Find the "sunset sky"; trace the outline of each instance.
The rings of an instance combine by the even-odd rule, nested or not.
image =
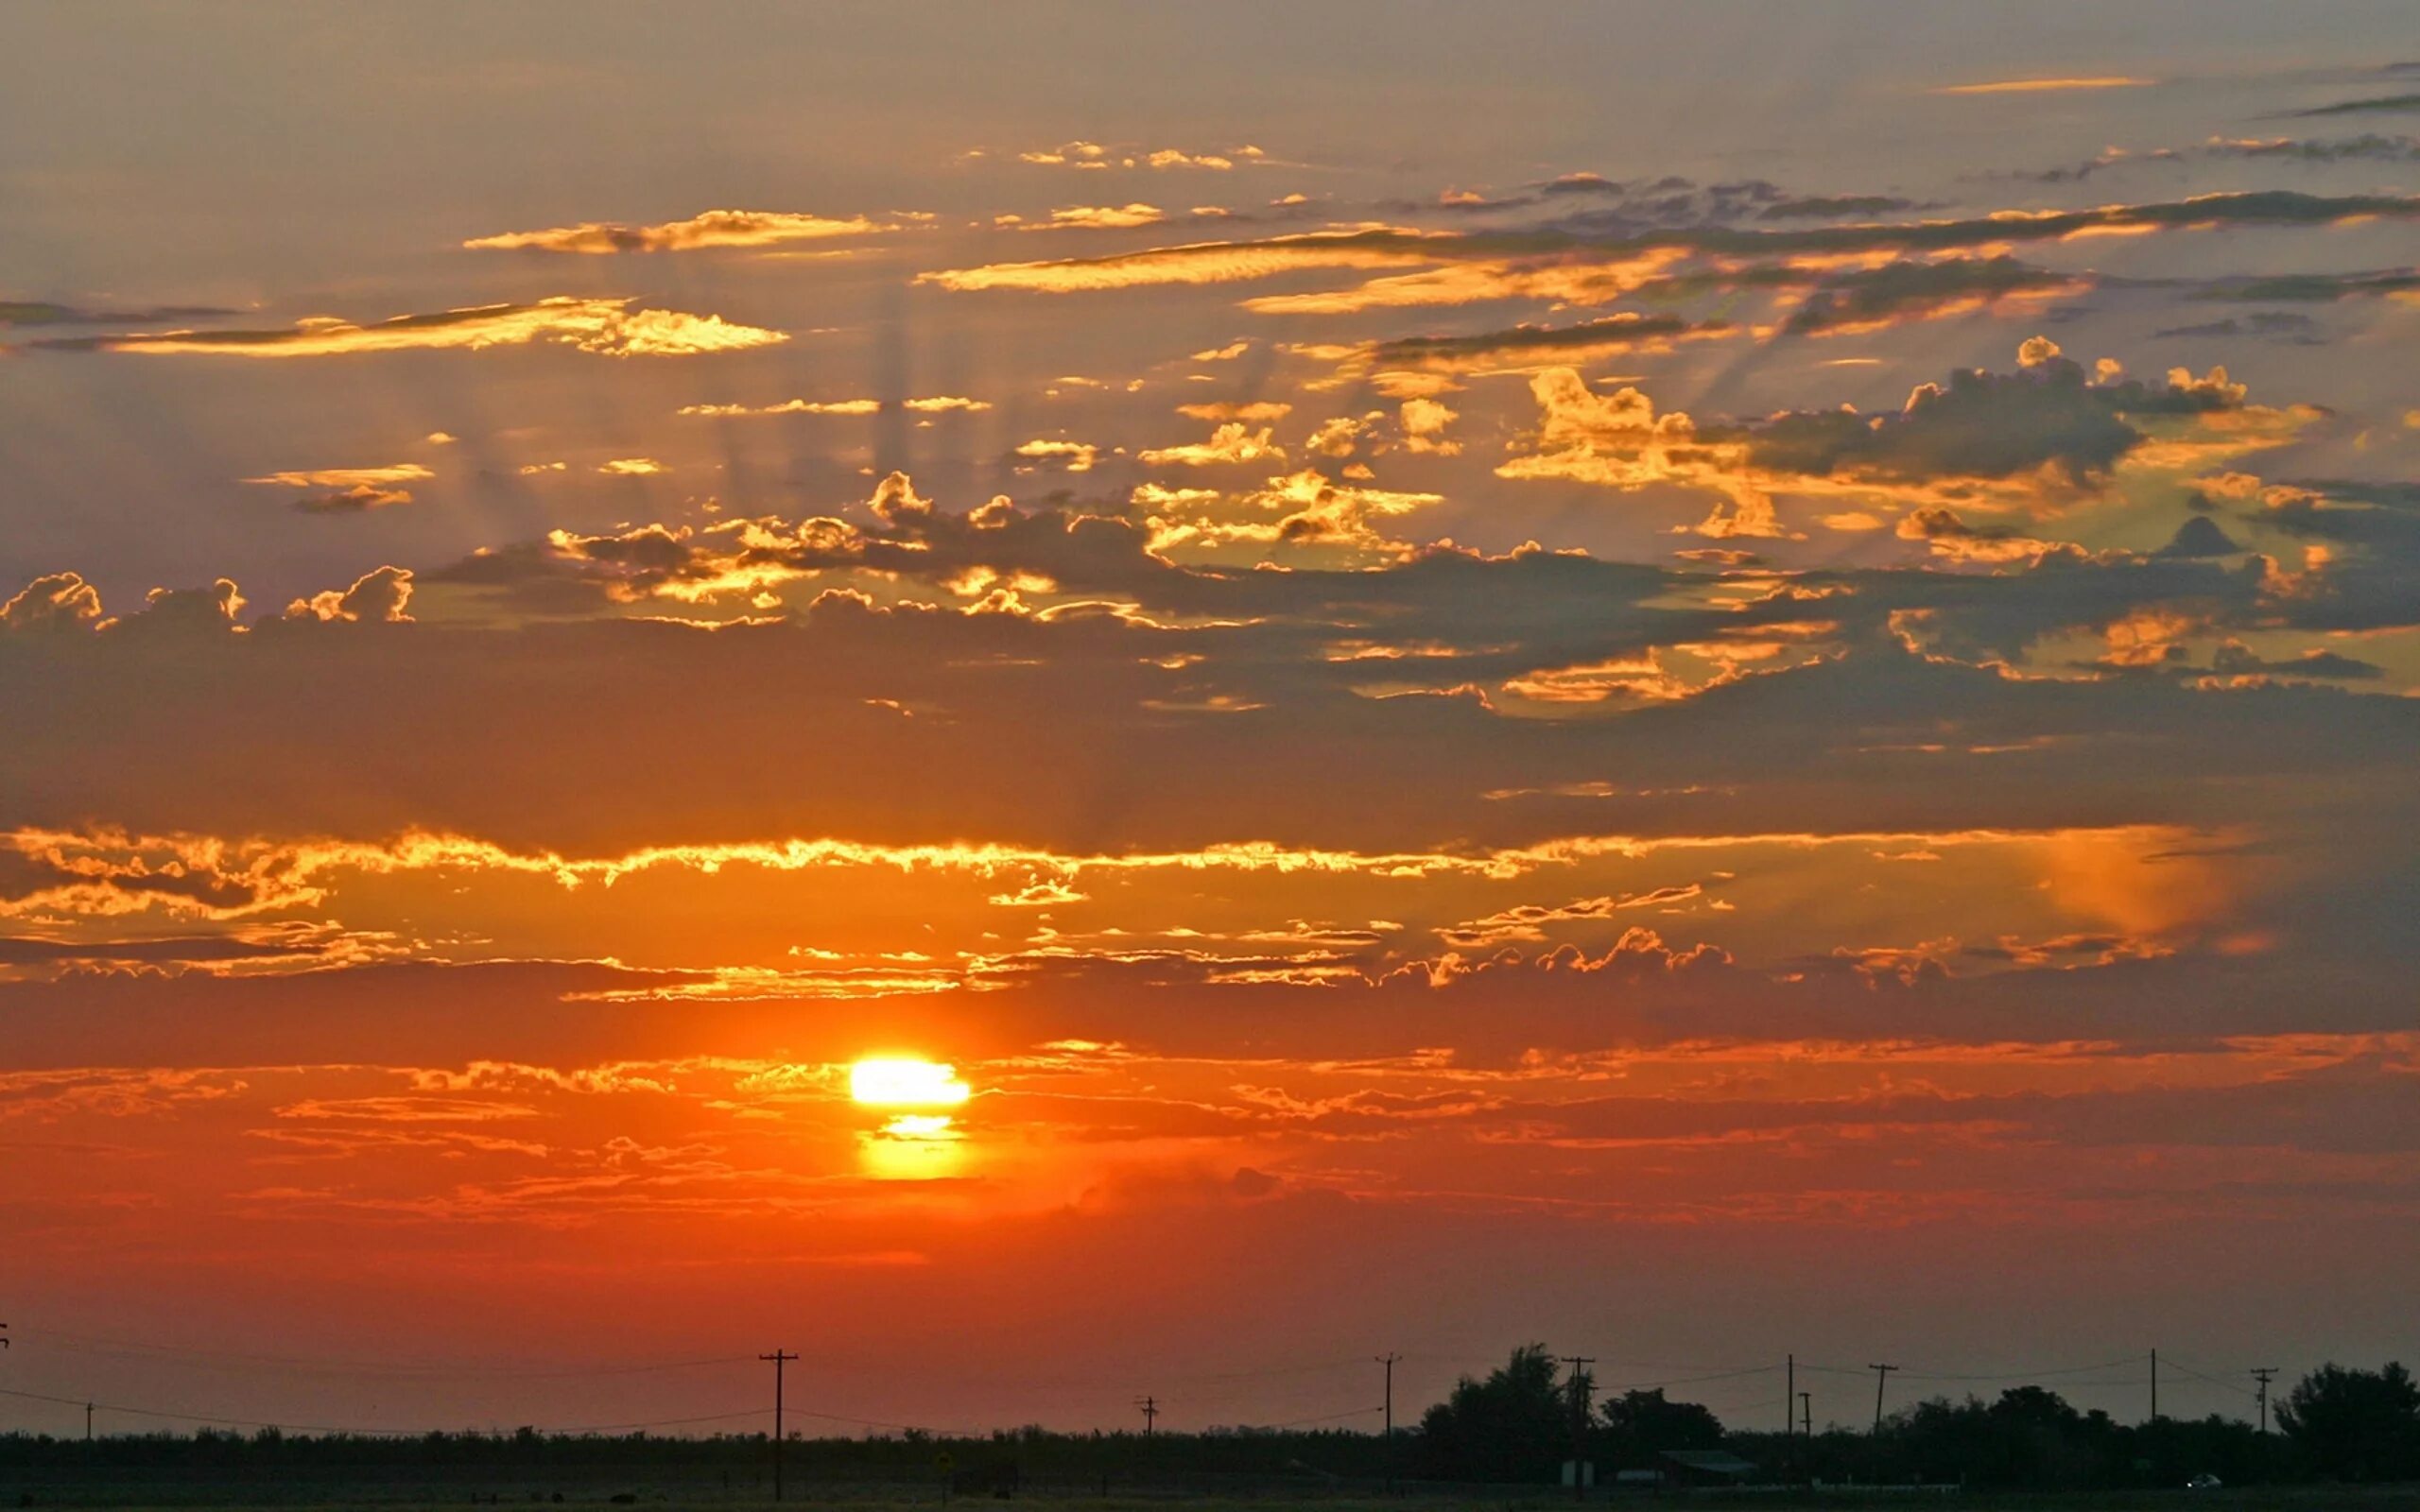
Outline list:
[[[20,6],[0,49],[0,1388],[234,1419],[393,1427],[659,1422],[754,1409],[767,1349],[797,1349],[791,1400],[850,1424],[1126,1426],[1148,1390],[1169,1428],[1371,1418],[1387,1349],[1407,1414],[1525,1341],[1598,1357],[1608,1386],[1764,1369],[1674,1389],[1746,1427],[1781,1421],[1780,1359],[1903,1362],[1910,1395],[2055,1366],[2073,1400],[2139,1418],[2150,1348],[2213,1377],[2163,1384],[2168,1412],[2244,1411],[2243,1368],[2413,1357],[2420,1248],[2420,13],[2409,5],[1425,4],[648,6]],[[0,1426],[79,1432],[81,1408],[0,1397]],[[1817,1376],[1815,1418],[1861,1420],[1870,1381]]]

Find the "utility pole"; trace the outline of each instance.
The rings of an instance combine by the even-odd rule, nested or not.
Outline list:
[[[85,1437],[88,1444],[92,1443],[94,1439],[94,1423],[95,1404],[89,1401],[85,1404],[86,1433]]]
[[[1801,1391],[1797,1394],[1802,1413],[1802,1430],[1811,1448],[1811,1392]]]
[[[2154,1424],[2159,1420],[2158,1395],[2158,1351],[2154,1347],[2150,1353],[2150,1421]]]
[[[1145,1421],[1145,1437],[1151,1436],[1156,1417],[1160,1412],[1154,1396],[1145,1395],[1135,1399],[1135,1405],[1142,1414]]]
[[[1796,1400],[1794,1351],[1786,1355],[1786,1389],[1784,1401],[1785,1435],[1787,1442],[1787,1469],[1794,1473],[1798,1457],[1794,1416]]]
[[[800,1357],[778,1348],[774,1352],[758,1356],[760,1361],[773,1363],[776,1367],[776,1388],[774,1409],[773,1452],[773,1500],[778,1503],[783,1500],[784,1377],[786,1364]]]
[[[2270,1382],[2278,1372],[2278,1367],[2255,1367],[2249,1371],[2256,1380],[2259,1416],[2259,1431],[2265,1439],[2269,1432],[2269,1418],[2268,1401]]]
[[[1884,1394],[1884,1387],[1889,1373],[1902,1367],[1892,1364],[1872,1364],[1868,1366],[1877,1372],[1877,1389],[1874,1431],[1878,1435],[1882,1421]]]
[[[1586,1435],[1592,1381],[1585,1368],[1595,1362],[1593,1357],[1563,1357],[1563,1362],[1573,1369],[1570,1383],[1572,1421],[1572,1479],[1576,1501],[1584,1501],[1586,1497]]]
[[[1384,1369],[1384,1423],[1382,1443],[1384,1447],[1382,1461],[1385,1470],[1385,1489],[1391,1496],[1394,1490],[1394,1452],[1392,1380],[1393,1366],[1401,1357],[1397,1351],[1391,1351],[1375,1358]]]

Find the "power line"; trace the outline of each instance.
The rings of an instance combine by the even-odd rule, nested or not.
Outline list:
[[[2235,1393],[2248,1399],[2256,1398],[2257,1393],[2236,1383],[2193,1367],[2170,1354],[2167,1363],[2173,1367],[2197,1380]]]
[[[1322,1416],[1294,1419],[1267,1426],[1272,1429],[1284,1429],[1312,1425],[1379,1413],[1383,1411],[1382,1407],[1373,1406]]]
[[[2081,1374],[2136,1364],[2138,1356],[2125,1357],[2090,1364],[1996,1373],[1963,1373],[1927,1370],[1893,1366],[1892,1369],[1912,1380],[1987,1383],[2007,1381],[2021,1382]],[[1799,1369],[1833,1374],[1861,1376],[1871,1372],[1876,1366],[1854,1367],[1821,1365],[1801,1361],[1796,1365]]]

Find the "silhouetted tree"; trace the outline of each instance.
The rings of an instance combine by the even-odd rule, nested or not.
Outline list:
[[[2420,1385],[2401,1364],[2390,1362],[2381,1372],[2342,1367],[2330,1363],[2305,1376],[2277,1406],[2277,1420],[2309,1470],[2325,1477],[2351,1480],[2402,1479],[2420,1473]]]
[[[1558,1383],[1556,1363],[1543,1344],[1515,1349],[1507,1365],[1482,1380],[1461,1377],[1445,1401],[1431,1407],[1421,1420],[1418,1459],[1424,1475],[1435,1479],[1493,1482],[1534,1482],[1554,1480],[1566,1454],[1570,1433],[1569,1401]]]
[[[1671,1450],[1710,1450],[1723,1447],[1724,1428],[1717,1417],[1701,1403],[1670,1401],[1660,1389],[1634,1390],[1605,1400],[1599,1410],[1604,1429],[1599,1436],[1599,1457],[1615,1469],[1650,1467],[1660,1452]]]

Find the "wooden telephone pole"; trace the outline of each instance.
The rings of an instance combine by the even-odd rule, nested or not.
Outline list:
[[[786,1363],[798,1359],[798,1355],[777,1349],[777,1350],[758,1357],[760,1361],[773,1363],[776,1367],[776,1383],[773,1435],[773,1500],[780,1503],[784,1496],[783,1468],[784,1424],[784,1370]]]

